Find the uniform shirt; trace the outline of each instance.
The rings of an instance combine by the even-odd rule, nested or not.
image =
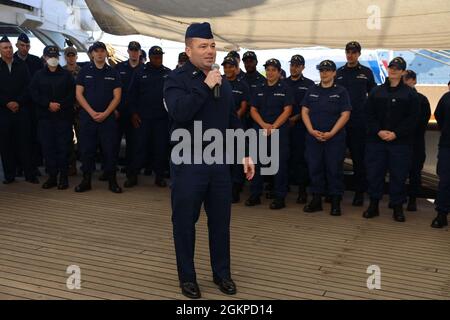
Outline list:
[[[209,129],[218,129],[225,137],[226,129],[234,129],[243,128],[241,121],[237,118],[231,85],[225,78],[220,87],[220,99],[214,99],[213,91],[204,82],[206,75],[189,61],[186,64],[170,73],[164,85],[164,97],[170,119],[171,132],[179,128],[187,129],[193,138],[194,130],[194,121],[202,121],[202,133]]]
[[[412,144],[418,125],[418,120],[420,109],[419,102],[419,98],[417,94],[413,89],[406,85],[401,80],[397,87],[391,87],[388,77],[384,84],[373,89],[369,95],[366,108],[367,112],[367,123],[368,141],[379,142],[383,141],[378,135],[379,130],[385,130],[392,131],[396,134],[397,138],[389,143],[398,144]]]
[[[74,111],[73,106],[75,99],[75,82],[71,73],[58,65],[56,72],[52,72],[46,67],[38,71],[33,78],[30,85],[30,91],[33,101],[37,108],[37,114],[40,119],[57,119],[72,120]],[[49,109],[50,102],[55,102],[61,104],[61,110],[57,112],[51,112]]]
[[[293,106],[293,111],[291,116],[294,116],[300,114],[301,110],[301,105],[300,105],[306,93],[309,88],[315,85],[314,81],[311,80],[301,75],[299,79],[295,80],[294,80],[290,77],[286,79],[285,80],[285,81],[289,87],[290,86],[292,90],[294,96],[294,100],[295,102]]]
[[[420,111],[419,114],[419,120],[416,132],[416,138],[419,139],[423,139],[428,125],[429,119],[430,121],[431,111],[430,104],[428,98],[424,95],[420,93],[415,89],[414,89],[417,94],[418,94],[419,100]]]
[[[77,79],[76,84],[84,87],[84,96],[87,101],[93,110],[97,112],[104,112],[108,107],[114,97],[113,90],[122,86],[119,73],[111,67],[106,64],[102,69],[98,69],[94,63],[89,63],[80,70]]]
[[[119,72],[122,84],[122,92],[121,101],[117,109],[120,114],[130,115],[129,100],[128,95],[132,78],[135,72],[141,68],[143,64],[139,64],[135,67],[132,67],[129,62],[129,60],[120,63],[116,65],[115,69]]]
[[[439,146],[442,147],[450,148],[450,92],[447,92],[442,96],[437,105],[434,115],[441,133],[439,142]]]
[[[327,88],[322,87],[320,83],[312,87],[307,91],[301,104],[302,106],[309,109],[309,115],[313,129],[323,132],[327,132],[331,131],[343,112],[350,111],[352,110],[348,93],[346,89],[340,85],[334,84],[331,87]],[[344,134],[346,130],[342,130],[336,135]]]
[[[246,101],[249,102],[250,96],[250,91],[248,86],[245,82],[244,80],[240,80],[237,78],[234,80],[229,82],[232,88],[232,90],[236,112],[240,109],[242,101]]]
[[[253,72],[255,73],[246,73],[244,79],[248,85],[250,90],[250,99],[252,98],[258,87],[264,84],[266,79],[263,75],[262,75],[257,71]]]
[[[347,125],[350,126],[359,126],[365,127],[366,123],[365,105],[368,95],[373,88],[377,86],[371,69],[358,63],[356,67],[348,67],[347,64],[338,69],[336,75],[336,84],[340,85],[346,88],[349,94],[352,108],[352,111],[350,119]]]
[[[29,53],[25,59],[23,59],[19,56],[18,52],[15,52],[14,57],[15,59],[19,59],[22,61],[24,61],[27,66],[30,73],[31,77],[33,77],[35,73],[44,67],[44,64],[42,60],[38,57],[34,55],[30,54]]]
[[[245,79],[246,74],[240,67],[239,71],[240,71],[238,75],[237,74],[237,79],[241,80]]]
[[[8,108],[6,106],[9,102],[14,101],[18,102],[20,108],[26,108],[29,101],[28,96],[28,87],[30,80],[30,74],[26,65],[22,60],[14,58],[10,72],[8,65],[0,57],[0,112],[3,113],[12,114],[12,111]]]
[[[291,88],[284,82],[284,81],[280,80],[272,86],[270,86],[266,83],[260,87],[258,89],[251,102],[251,106],[256,108],[264,121],[264,122],[273,124],[277,119],[283,112],[286,106],[291,106],[295,103]],[[283,125],[284,126],[288,125],[286,121]]]
[[[168,67],[162,66],[160,68],[156,68],[149,62],[143,67],[136,71],[132,79],[129,92],[129,103],[131,111],[139,114],[141,118],[150,119],[158,119],[167,118],[168,115],[164,105],[163,98],[164,83],[171,71]]]

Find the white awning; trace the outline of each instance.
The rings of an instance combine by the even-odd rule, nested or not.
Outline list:
[[[117,35],[141,34],[168,40],[183,41],[186,28],[190,23],[207,21],[211,23],[217,44],[220,48],[228,50],[240,47],[255,49],[289,48],[311,46],[324,46],[334,48],[341,48],[351,40],[359,41],[364,48],[408,49],[413,48],[450,49],[450,0],[268,0],[153,0],[149,1],[139,0],[85,0],[100,27],[106,32]]]

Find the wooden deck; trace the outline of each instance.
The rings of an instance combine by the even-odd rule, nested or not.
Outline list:
[[[345,199],[344,216],[334,218],[328,214],[329,206],[321,213],[305,214],[295,202],[295,194],[291,193],[285,210],[273,211],[268,209],[269,199],[257,208],[247,208],[242,203],[234,206],[232,216],[232,272],[239,291],[235,297],[223,296],[211,281],[206,222],[205,214],[201,216],[197,229],[196,267],[204,299],[450,299],[450,236],[448,229],[438,230],[429,227],[434,214],[432,204],[423,199],[419,200],[420,212],[407,214],[407,223],[395,223],[384,201],[380,217],[369,221],[361,217],[362,208],[350,207],[350,192]],[[0,299],[183,299],[178,287],[172,233],[169,190],[153,187],[153,178],[143,177],[141,185],[120,195],[115,195],[107,191],[105,183],[95,181],[91,192],[76,195],[72,188],[80,178],[71,178],[71,189],[65,191],[48,191],[21,181],[8,186],[0,185]],[[66,286],[67,277],[66,270],[69,265],[78,265],[81,269],[81,290],[69,290]],[[369,265],[378,265],[381,269],[381,290],[368,290],[365,284],[369,275],[365,272]],[[125,179],[120,175],[120,184]]]

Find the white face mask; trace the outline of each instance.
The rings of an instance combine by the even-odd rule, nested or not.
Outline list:
[[[57,67],[59,64],[59,59],[57,58],[50,58],[47,60],[47,64],[51,67]]]

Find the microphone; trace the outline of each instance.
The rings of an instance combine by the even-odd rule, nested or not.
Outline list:
[[[216,84],[213,89],[213,94],[215,99],[221,98],[220,97],[220,85],[218,84]],[[220,70],[220,66],[218,64],[214,63],[211,67],[211,70]]]

